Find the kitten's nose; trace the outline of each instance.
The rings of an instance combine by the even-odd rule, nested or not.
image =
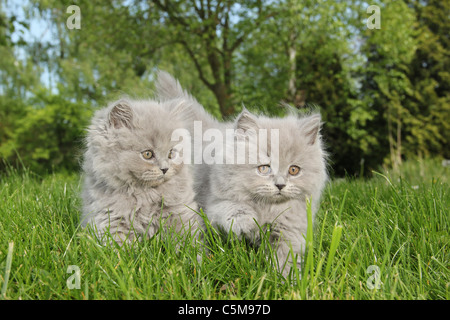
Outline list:
[[[280,190],[281,190],[287,185],[283,184],[275,184],[276,187]]]
[[[168,170],[168,168],[164,168],[160,169],[163,173],[164,175]]]

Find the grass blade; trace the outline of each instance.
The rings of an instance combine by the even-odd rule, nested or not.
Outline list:
[[[12,260],[12,256],[14,244],[14,242],[10,242],[9,244],[5,270],[4,281],[1,292],[1,295],[0,295],[2,299],[6,299],[6,293],[9,279],[11,268]]]
[[[342,226],[335,226],[332,234],[332,238],[330,246],[325,273],[325,278],[328,278],[332,263],[339,244],[343,229]]]
[[[308,274],[310,274],[312,278],[313,276],[314,267],[313,262],[313,224],[312,217],[311,200],[307,198],[306,200],[307,222],[306,245],[306,251],[307,253],[305,266],[305,270],[302,276],[302,289],[304,293],[306,289]]]

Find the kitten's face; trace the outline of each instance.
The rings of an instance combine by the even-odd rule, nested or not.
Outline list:
[[[141,184],[153,187],[158,186],[178,174],[183,167],[182,161],[176,161],[179,155],[174,142],[170,142],[170,134],[167,139],[156,141],[152,141],[151,136],[151,130],[147,135],[146,132],[133,132],[130,136],[131,140],[135,141],[131,144],[120,144],[121,148],[119,157],[118,165],[122,165],[124,170],[127,170],[134,179]]]
[[[255,200],[261,200],[275,203],[278,202],[283,202],[292,199],[299,198],[302,193],[302,190],[298,184],[298,183],[302,174],[302,169],[299,162],[295,162],[295,164],[288,164],[274,170],[270,164],[265,164],[257,166],[255,171],[256,177],[251,178],[252,182],[247,185]]]
[[[127,182],[131,180],[141,185],[156,187],[176,176],[183,168],[183,161],[177,161],[179,156],[175,141],[171,141],[172,131],[183,125],[176,121],[168,110],[156,103],[149,102],[145,104],[136,102],[125,104],[119,104],[112,108],[109,114],[111,148],[107,151],[114,153],[110,159],[117,169],[116,176]]]
[[[320,124],[320,117],[316,116],[300,119],[289,117],[281,119],[257,118],[251,115],[251,119],[246,119],[246,123],[238,123],[244,130],[253,129],[258,133],[258,129],[266,129],[269,142],[266,148],[258,146],[258,160],[256,164],[233,165],[224,168],[224,176],[238,193],[246,196],[245,198],[264,203],[279,203],[312,195],[316,196],[317,190],[320,190],[326,177],[324,155],[318,135]],[[271,141],[271,132],[275,128],[280,137]]]

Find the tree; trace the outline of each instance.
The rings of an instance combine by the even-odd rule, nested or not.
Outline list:
[[[336,175],[359,172],[361,159],[364,158],[363,144],[362,140],[368,135],[360,125],[368,114],[365,106],[356,102],[357,86],[351,76],[356,64],[357,55],[351,47],[353,33],[350,22],[354,17],[348,14],[348,4],[332,1],[306,1],[302,2],[287,0],[278,3],[273,9],[276,18],[264,22],[243,45],[239,55],[237,71],[238,97],[245,103],[247,108],[254,109],[273,115],[283,114],[283,109],[279,107],[280,102],[286,102],[300,109],[315,107],[319,109],[325,122],[323,130],[327,148],[331,155],[332,167]]]
[[[158,68],[171,72],[215,116],[225,118],[238,111],[242,102],[249,109],[269,115],[283,115],[279,102],[286,102],[300,109],[317,106],[325,123],[323,131],[335,174],[366,173],[383,163],[398,166],[405,157],[440,155],[448,156],[450,95],[448,2],[408,0],[400,1],[380,0],[372,2],[381,8],[381,29],[368,29],[366,24],[368,3],[359,1],[299,1],[147,0],[96,2],[81,0],[76,2],[81,11],[81,29],[67,29],[68,5],[56,0],[30,1],[33,5],[25,21],[18,21],[15,15],[6,16],[0,12],[0,155],[14,161],[15,151],[39,171],[53,166],[74,168],[70,161],[77,144],[72,144],[66,139],[77,139],[91,107],[102,106],[124,94],[141,98],[151,97],[154,77]],[[46,20],[53,39],[47,42],[40,39],[11,41],[11,35],[15,26],[23,25],[26,29],[30,18]],[[50,77],[49,85],[38,84],[43,69]],[[79,114],[72,110],[79,104],[84,111]],[[26,57],[17,60],[18,49]],[[54,141],[45,131],[55,135]]]
[[[239,4],[232,1],[220,1],[202,0],[196,1],[152,0],[155,5],[166,14],[163,20],[166,26],[172,30],[176,42],[180,43],[195,65],[199,77],[202,81],[214,94],[218,102],[221,114],[226,117],[232,115],[235,111],[232,86],[234,75],[234,54],[239,47],[262,22],[272,16],[269,4],[264,7],[262,1],[240,1]]]
[[[0,0],[0,101],[0,155],[2,159],[8,159],[15,152],[9,143],[11,140],[17,127],[17,121],[25,115],[25,100],[38,82],[37,74],[39,74],[39,69],[35,67],[29,57],[25,57],[25,59],[18,59],[16,56],[19,48],[24,47],[24,40],[19,36],[14,42],[12,35],[16,29],[16,24],[28,28],[27,22],[18,19],[17,15],[11,14],[8,17],[3,10],[4,2]],[[1,168],[5,163],[0,163]]]
[[[408,70],[417,47],[414,12],[402,1],[388,2],[382,9],[382,24],[381,29],[366,29],[364,33],[366,38],[362,50],[368,59],[363,71],[362,91],[370,98],[369,104],[378,113],[369,125],[380,141],[388,141],[390,159],[390,164],[396,168],[401,164],[403,152],[402,146],[405,122],[415,117],[406,106],[406,102],[413,93],[412,85],[408,77]]]
[[[448,19],[450,11],[450,1],[431,1],[409,1],[410,6],[414,8],[418,24],[417,49],[409,67],[408,75],[414,92],[408,102],[408,107],[416,116],[410,119],[407,129],[408,133],[405,143],[405,153],[407,157],[417,156],[422,157],[432,155],[441,155],[450,159],[450,151],[447,147],[450,142],[450,125],[448,118],[450,111],[450,52],[449,43],[450,25]]]

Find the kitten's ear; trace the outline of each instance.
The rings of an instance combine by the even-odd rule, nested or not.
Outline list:
[[[110,126],[112,126],[117,129],[124,127],[126,127],[130,129],[132,128],[133,112],[131,108],[126,101],[122,100],[121,100],[116,103],[112,109],[109,114],[109,122]]]
[[[320,114],[315,114],[305,119],[306,123],[304,123],[302,127],[305,132],[305,135],[308,141],[308,144],[311,145],[315,144],[319,135],[319,133],[321,126],[321,118]]]
[[[172,75],[165,71],[159,70],[157,73],[157,77],[155,87],[156,85],[156,90],[157,96],[161,101],[165,101],[181,97],[189,97],[189,94],[183,90],[178,80],[173,77]]]
[[[237,116],[236,123],[236,129],[241,129],[245,132],[247,130],[252,129],[256,131],[259,129],[257,122],[257,118],[244,108],[244,109],[238,117]]]
[[[187,121],[192,120],[195,118],[193,113],[192,110],[192,104],[193,102],[185,100],[186,99],[177,99],[179,100],[174,100],[174,102],[169,106],[170,114],[175,118],[181,121]]]

